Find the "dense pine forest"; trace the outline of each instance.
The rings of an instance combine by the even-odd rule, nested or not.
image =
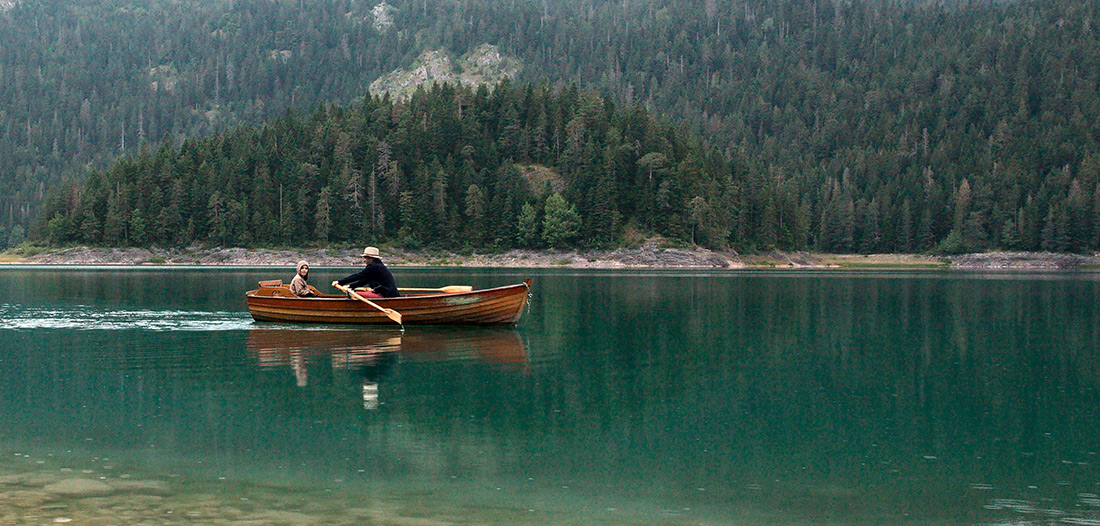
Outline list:
[[[147,244],[198,241],[227,244],[349,240],[349,229],[375,228],[390,241],[434,244],[459,237],[469,247],[615,243],[634,233],[661,235],[714,247],[802,249],[848,252],[1008,249],[1082,251],[1100,248],[1100,38],[1100,4],[1092,1],[936,2],[917,0],[493,1],[392,2],[392,25],[375,24],[375,2],[338,1],[128,2],[17,1],[0,15],[0,152],[1,244],[12,245],[28,235],[57,243]],[[524,64],[516,83],[491,93],[464,89],[426,90],[405,103],[365,95],[369,82],[433,49],[459,56],[488,42]],[[190,207],[173,223],[172,199],[185,193]],[[633,129],[644,121],[661,141]],[[485,225],[470,224],[480,203]],[[175,224],[166,238],[156,231],[163,224]],[[421,115],[420,130],[404,120]],[[319,139],[317,130],[343,130]],[[389,125],[373,114],[389,111]],[[84,221],[103,226],[85,233]]]
[[[454,248],[599,246],[615,243],[626,227],[673,237],[691,236],[703,243],[724,243],[740,174],[719,155],[707,155],[696,140],[653,120],[639,104],[618,110],[612,102],[570,88],[559,91],[534,86],[512,87],[506,81],[492,89],[457,88],[448,84],[418,91],[405,103],[375,96],[351,108],[325,107],[300,117],[293,113],[259,128],[247,126],[206,139],[186,140],[179,150],[167,145],[123,159],[105,171],[94,171],[81,189],[74,186],[63,193],[66,198],[47,206],[53,213],[45,228],[53,243],[172,246],[198,242],[223,245],[284,245],[393,239],[410,248],[425,245]]]

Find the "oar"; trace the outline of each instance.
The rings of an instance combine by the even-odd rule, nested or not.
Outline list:
[[[387,317],[402,326],[402,315],[396,311],[392,309],[382,307],[360,295],[353,290],[343,286],[334,281],[331,285],[348,294],[352,297],[369,305],[383,312]]]
[[[439,288],[400,288],[397,290],[404,292],[439,292],[447,294],[467,292],[471,292],[474,288],[472,286],[464,285],[461,286],[457,285],[447,286]]]

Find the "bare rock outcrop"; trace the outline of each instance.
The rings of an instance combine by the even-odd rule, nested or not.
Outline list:
[[[637,248],[616,250],[606,255],[606,259],[619,262],[625,266],[635,267],[700,268],[728,268],[732,266],[732,261],[728,258],[710,250],[691,250],[671,248],[661,248],[655,245],[647,245]]]
[[[952,267],[961,269],[990,270],[1064,270],[1077,269],[1087,265],[1095,265],[1098,258],[1091,256],[1044,252],[1033,253],[1029,252],[996,252],[994,253],[975,253],[949,257]]]

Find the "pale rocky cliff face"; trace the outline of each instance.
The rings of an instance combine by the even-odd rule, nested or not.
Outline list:
[[[454,62],[445,51],[439,50],[426,52],[420,55],[409,68],[398,69],[375,80],[370,86],[370,93],[380,95],[387,92],[397,98],[403,98],[412,94],[419,85],[439,82],[478,86],[484,84],[496,84],[502,80],[515,78],[521,67],[520,61],[516,58],[503,55],[496,46],[484,44]]]
[[[393,25],[393,8],[383,1],[372,8],[373,24],[375,28],[381,31]]]

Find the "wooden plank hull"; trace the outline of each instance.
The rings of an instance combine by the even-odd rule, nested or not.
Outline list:
[[[403,325],[513,325],[517,323],[526,305],[530,279],[520,284],[453,294],[425,294],[370,300],[381,307],[393,309],[402,314]],[[339,295],[326,295],[310,298],[296,298],[283,286],[265,286],[261,284],[261,288],[245,293],[250,313],[256,321],[304,323],[369,324],[394,324],[384,313],[362,302]]]

